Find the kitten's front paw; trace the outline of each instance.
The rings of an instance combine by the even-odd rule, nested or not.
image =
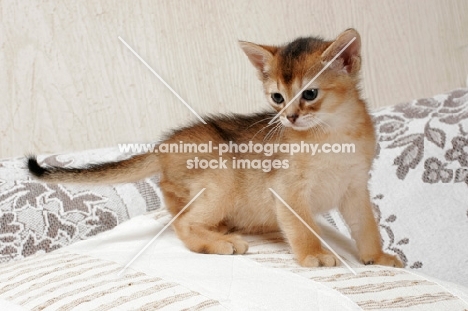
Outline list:
[[[308,255],[302,260],[300,262],[301,266],[306,267],[318,267],[322,266],[329,267],[338,266],[339,262],[337,258],[332,254],[327,251],[322,250],[320,253]]]
[[[365,256],[364,255],[362,259],[361,257],[362,262],[366,265],[379,265],[395,267],[399,268],[403,268],[405,266],[402,262],[397,256],[388,254],[383,252],[377,255]]]

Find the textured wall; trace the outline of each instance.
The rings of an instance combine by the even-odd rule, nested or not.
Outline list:
[[[265,104],[259,83],[249,62],[237,46],[236,39],[273,44],[283,43],[298,36],[315,35],[332,38],[347,27],[354,27],[360,31],[363,41],[363,92],[371,107],[389,105],[463,86],[468,72],[468,0],[445,1],[423,0],[376,1],[372,0],[346,1],[299,0],[291,1],[250,0],[232,1],[90,1],[44,1],[0,0],[0,100],[2,111],[0,118],[0,157],[18,156],[28,152],[47,153],[113,146],[119,142],[150,141],[156,139],[163,131],[196,118],[164,87],[118,39],[120,35],[200,114],[223,112],[246,112],[260,110]]]

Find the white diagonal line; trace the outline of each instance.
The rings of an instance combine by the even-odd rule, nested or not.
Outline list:
[[[298,98],[302,93],[304,91],[314,82],[316,78],[322,74],[331,64],[334,61],[339,57],[346,48],[348,48],[351,43],[355,41],[356,37],[353,37],[347,44],[343,49],[341,49],[339,53],[330,61],[311,79],[311,81],[300,90],[286,105],[272,120],[270,120],[268,124],[270,124],[284,112],[292,102]]]
[[[187,203],[187,204],[178,214],[174,216],[168,224],[155,236],[133,257],[117,275],[118,276],[119,276],[137,259],[154,241],[172,224],[185,210],[187,208],[204,192],[206,188],[203,188],[191,201]]]
[[[131,47],[119,36],[118,38],[135,56],[153,73],[170,91],[199,119],[203,124],[207,124],[199,115],[188,104],[167,82],[149,66],[147,62],[141,58],[141,56]]]
[[[358,275],[357,274],[340,256],[330,247],[328,243],[321,238],[301,217],[280,197],[272,188],[267,188],[291,211],[311,232],[321,241],[321,243],[324,245],[345,265],[354,275]]]

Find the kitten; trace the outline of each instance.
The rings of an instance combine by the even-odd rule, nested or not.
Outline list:
[[[308,153],[291,154],[278,152],[269,156],[252,152],[243,153],[233,150],[222,157],[226,167],[214,169],[188,168],[188,164],[195,159],[219,160],[218,152],[208,153],[146,153],[118,162],[98,164],[83,168],[41,167],[33,156],[28,159],[29,171],[41,180],[48,182],[91,183],[113,183],[132,182],[154,175],[160,175],[160,187],[164,196],[165,204],[172,215],[176,215],[203,187],[207,189],[172,223],[176,233],[189,249],[196,252],[215,254],[245,254],[249,245],[238,233],[264,232],[282,230],[301,266],[334,266],[339,264],[337,258],[322,247],[320,242],[268,189],[273,188],[317,233],[319,232],[313,216],[337,207],[345,219],[356,242],[360,258],[364,264],[377,264],[402,267],[402,262],[394,256],[383,252],[378,227],[374,218],[367,186],[376,143],[373,125],[359,91],[360,51],[361,43],[359,34],[352,28],[341,33],[333,42],[315,38],[300,38],[283,46],[269,46],[240,41],[241,47],[257,71],[272,111],[248,115],[213,116],[206,119],[207,124],[197,123],[174,131],[163,139],[162,143],[171,144],[187,143],[196,144],[208,144],[249,143],[266,145],[272,141],[283,144],[307,143],[328,144],[355,143],[355,153],[318,153],[313,156]],[[276,168],[270,170],[233,168],[237,160],[278,160]],[[320,76],[269,125],[279,111],[331,60],[354,38],[356,38]]]

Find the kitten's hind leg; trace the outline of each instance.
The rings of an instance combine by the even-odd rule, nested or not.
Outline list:
[[[200,253],[217,254],[243,254],[247,252],[248,248],[248,243],[242,239],[240,235],[228,233],[226,234],[221,229],[224,216],[223,212],[224,208],[218,206],[210,205],[208,201],[214,202],[204,198],[193,203],[186,212],[173,222],[173,226],[178,236],[190,250]]]
[[[189,218],[191,217],[183,217],[174,221],[174,227],[179,237],[190,250],[200,253],[229,255],[232,254],[243,254],[247,252],[248,248],[248,243],[242,239],[240,235],[234,234],[223,234],[217,230],[217,225],[210,226],[197,222],[192,222]]]

